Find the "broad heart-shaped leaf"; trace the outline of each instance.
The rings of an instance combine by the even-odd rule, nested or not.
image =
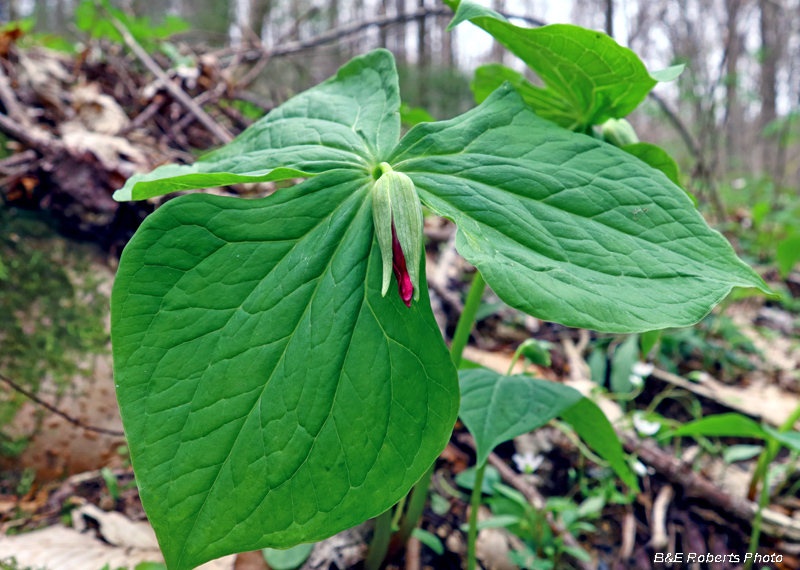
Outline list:
[[[623,118],[635,109],[658,82],[656,78],[652,77],[636,54],[618,44],[610,37],[602,33],[567,24],[554,24],[537,28],[521,28],[510,23],[496,12],[467,0],[461,0],[449,28],[468,20],[486,31],[534,70],[546,85],[546,89],[535,86],[515,71],[495,65],[478,69],[473,87],[478,102],[506,80],[512,80],[528,103],[541,115],[568,129],[584,131],[588,126],[599,124],[610,118]],[[671,68],[656,75],[661,79],[671,80],[678,76],[679,68]],[[448,0],[448,4],[454,5],[457,0]]]
[[[459,416],[476,441],[476,465],[484,465],[495,446],[540,427],[559,415],[583,397],[578,391],[565,385],[534,378],[524,375],[506,376],[484,368],[458,371],[461,391],[461,404]]]
[[[573,425],[580,435],[602,456],[608,461],[627,485],[637,488],[636,478],[626,464],[621,446],[612,427],[603,413],[594,403],[584,397],[575,389],[564,385],[522,375],[506,376],[484,368],[458,371],[462,396],[459,416],[476,441],[476,463],[482,466],[497,445],[540,427],[555,417],[561,417]]]
[[[203,157],[192,165],[164,165],[147,174],[133,176],[113,195],[117,201],[140,200],[176,191],[248,182],[262,182],[309,176],[333,169],[365,169],[378,164],[395,146],[400,134],[399,93],[395,63],[387,50],[376,50],[352,60],[338,71],[336,76],[298,95],[272,111],[245,131],[231,143]]]
[[[456,372],[432,315],[426,288],[409,310],[396,294],[381,296],[381,257],[373,234],[370,183],[363,172],[335,170],[257,201],[192,194],[170,201],[148,217],[124,251],[112,295],[112,336],[117,394],[143,505],[155,530],[170,570],[185,570],[226,554],[268,547],[284,548],[322,539],[384,512],[408,492],[446,445],[458,413],[459,397]]]
[[[403,139],[389,161],[413,180],[427,208],[454,221],[458,225],[457,249],[468,261],[480,269],[487,282],[504,302],[533,316],[572,326],[611,332],[636,332],[695,324],[736,286],[769,290],[755,272],[737,258],[730,244],[718,232],[711,230],[685,193],[663,175],[629,154],[595,138],[564,130],[537,116],[507,83],[477,108],[453,120],[416,125]]]

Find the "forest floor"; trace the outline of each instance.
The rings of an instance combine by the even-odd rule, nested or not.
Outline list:
[[[273,106],[250,92],[246,81],[231,82],[227,68],[211,55],[184,77],[172,73],[169,81],[202,105],[201,113],[187,109],[166,85],[131,72],[122,54],[110,48],[102,59],[88,53],[80,60],[37,49],[17,49],[6,31],[0,37],[0,98],[8,112],[6,155],[0,155],[0,325],[2,392],[0,427],[0,568],[67,570],[157,569],[162,559],[139,499],[114,395],[108,334],[108,301],[119,252],[138,225],[161,201],[132,206],[116,204],[109,194],[131,174],[165,162],[192,161],[195,150],[210,148]],[[486,569],[545,568],[648,569],[666,567],[741,569],[754,524],[762,529],[757,554],[772,559],[755,567],[791,570],[800,567],[800,482],[797,453],[782,450],[768,467],[764,510],[759,510],[753,480],[764,444],[753,438],[675,437],[668,432],[677,425],[713,414],[735,413],[775,428],[783,426],[800,404],[800,273],[779,273],[763,238],[770,231],[771,218],[755,217],[748,194],[725,198],[737,222],[719,226],[781,296],[771,300],[739,290],[694,328],[663,331],[657,338],[605,335],[543,322],[509,308],[487,289],[465,359],[505,374],[519,345],[534,338],[539,357],[518,361],[514,370],[571,386],[598,403],[613,424],[640,479],[640,493],[621,486],[606,463],[587,449],[566,425],[558,421],[499,446],[491,457],[479,519],[486,522],[478,537],[478,559]],[[420,530],[405,547],[390,552],[388,568],[463,568],[474,453],[471,437],[459,423],[436,468]],[[435,317],[446,339],[452,336],[474,270],[455,251],[455,226],[433,217],[426,220],[427,273]],[[305,568],[362,568],[371,532],[370,522],[289,556],[253,553],[229,557],[203,568],[250,570]],[[654,560],[662,553],[710,555],[726,561],[666,566]],[[269,184],[210,190],[227,196],[258,197],[276,190]],[[521,509],[526,525],[492,525],[512,508]],[[221,135],[203,125],[208,116],[226,129]],[[534,542],[536,560],[523,559]],[[628,380],[638,373],[644,382],[631,386]]]

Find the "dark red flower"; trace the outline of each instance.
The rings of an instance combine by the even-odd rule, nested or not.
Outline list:
[[[401,298],[408,308],[410,306],[414,291],[412,283],[406,264],[405,256],[402,249],[396,234],[394,223],[392,221],[392,250],[393,254],[392,261],[392,266],[393,272],[398,282],[399,293]]]

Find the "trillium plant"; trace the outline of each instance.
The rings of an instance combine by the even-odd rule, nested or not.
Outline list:
[[[600,33],[564,25],[519,29],[489,10],[462,1],[453,23],[470,20],[488,31],[538,72],[547,87],[537,87],[503,68],[480,72],[479,106],[452,120],[416,125],[401,138],[398,79],[392,54],[380,49],[352,59],[331,79],[288,100],[227,145],[189,165],[166,165],[130,179],[115,199],[142,200],[181,190],[302,178],[304,182],[253,200],[194,193],[169,200],[146,219],[123,252],[112,296],[112,338],[117,394],[142,500],[170,570],[186,570],[229,553],[318,541],[390,510],[423,478],[447,443],[458,415],[476,438],[479,465],[497,444],[560,415],[608,462],[628,485],[636,485],[612,429],[596,406],[572,389],[526,376],[504,376],[480,368],[456,373],[484,281],[510,306],[544,320],[609,332],[624,333],[692,325],[737,286],[768,289],[720,234],[709,228],[687,194],[671,180],[662,154],[606,143],[600,125],[631,112],[659,80],[675,73],[649,74],[638,57]],[[479,271],[450,354],[433,317],[425,278],[423,213],[451,219],[458,228],[456,248]]]

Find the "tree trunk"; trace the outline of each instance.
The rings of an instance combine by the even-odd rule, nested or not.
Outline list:
[[[454,54],[454,36],[455,30],[449,31],[446,29],[449,23],[450,18],[447,16],[440,16],[438,19],[439,24],[441,41],[442,41],[441,48],[442,52],[441,57],[441,62],[444,67],[453,67],[455,59]],[[444,7],[444,3],[440,0],[438,3],[440,7]]]
[[[406,54],[406,40],[407,28],[405,22],[400,22],[395,29],[396,37],[395,53],[398,59],[402,61],[405,60]],[[406,13],[405,0],[396,0],[395,4],[397,15],[402,15]]]
[[[428,50],[427,31],[426,26],[426,16],[422,16],[417,19],[417,26],[418,36],[417,41],[418,57],[417,59],[420,69],[423,70],[427,68],[429,55]],[[418,0],[418,9],[425,9],[425,0]]]
[[[503,63],[505,47],[496,40],[493,41],[491,58],[493,62]],[[506,4],[505,0],[492,0],[492,8],[496,11],[501,13],[505,12]]]
[[[263,41],[265,37],[265,31],[266,19],[271,11],[272,5],[271,0],[251,0],[251,23],[254,33]]]
[[[738,100],[738,64],[742,47],[742,39],[738,31],[738,24],[741,5],[741,0],[726,0],[727,21],[726,62],[726,72],[725,83],[726,91],[724,123],[725,127],[726,151],[726,162],[728,170],[737,166],[739,150],[736,143],[743,131],[742,124],[742,110]]]
[[[606,32],[608,36],[613,38],[614,36],[613,20],[614,16],[614,0],[606,0],[606,8],[605,13],[606,23]]]
[[[759,0],[760,12],[760,25],[762,60],[760,72],[759,91],[761,102],[761,110],[759,120],[759,125],[763,133],[763,129],[776,118],[777,82],[777,70],[782,48],[779,43],[779,8],[773,0]],[[764,137],[763,161],[762,168],[763,172],[770,172],[774,154],[775,146],[772,141]]]
[[[387,38],[388,26],[381,26],[379,30],[379,46],[382,48],[387,48]],[[388,0],[380,0],[379,13],[380,16],[385,16],[387,13],[388,4]]]

